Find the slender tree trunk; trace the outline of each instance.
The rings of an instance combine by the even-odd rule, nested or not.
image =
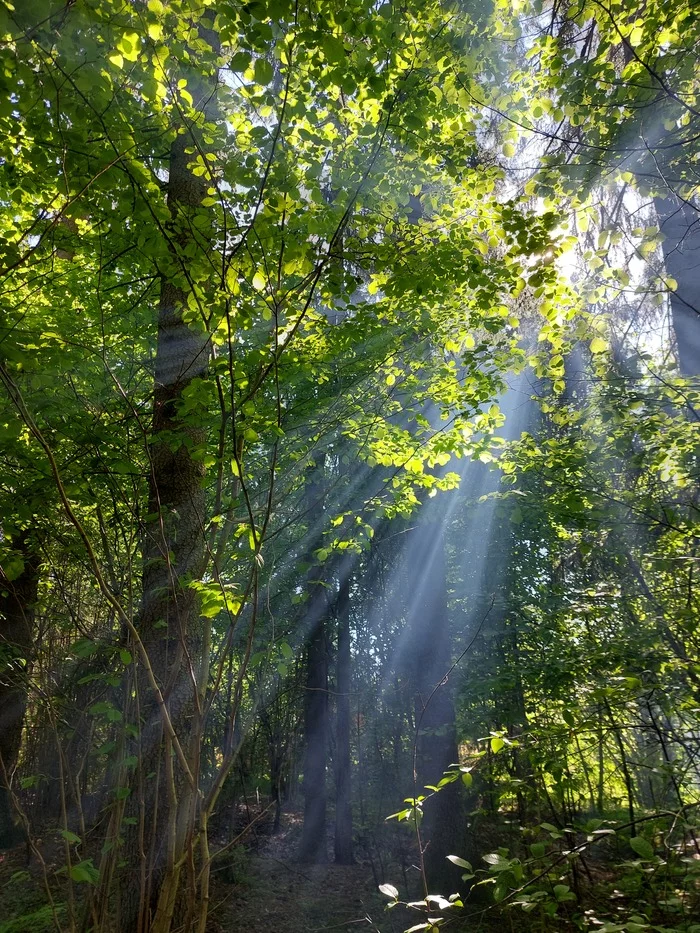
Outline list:
[[[327,797],[326,785],[328,731],[328,679],[326,633],[326,618],[328,610],[323,568],[317,561],[314,552],[320,545],[320,532],[312,535],[307,559],[311,565],[307,575],[308,598],[305,622],[307,634],[307,667],[304,710],[305,750],[303,772],[304,819],[298,857],[301,862],[322,863],[327,861],[326,822]],[[324,461],[322,458],[310,471],[306,487],[307,510],[310,522],[322,511],[323,492],[322,483]]]
[[[597,766],[598,770],[597,785],[597,810],[600,815],[604,813],[605,792],[605,750],[603,720],[603,709],[599,706],[597,718]]]
[[[614,716],[612,709],[607,699],[604,702],[605,709],[613,732],[620,756],[620,764],[623,775],[626,790],[629,819],[632,836],[636,835],[636,823],[634,793],[634,783],[629,769],[628,758],[625,749],[620,728],[616,722]]]
[[[351,795],[351,765],[350,742],[351,720],[350,698],[351,684],[350,605],[350,594],[351,578],[350,567],[344,564],[340,569],[340,579],[337,604],[338,644],[337,662],[336,747],[336,814],[334,856],[337,864],[354,864],[352,832],[353,834]]]
[[[270,783],[271,789],[271,795],[275,806],[272,830],[273,835],[279,832],[281,821],[281,811],[282,799],[281,795],[282,769],[282,758],[278,746],[279,737],[276,736],[270,741],[269,750]]]
[[[21,838],[15,823],[11,801],[13,777],[19,754],[28,693],[27,676],[34,649],[34,607],[37,600],[39,577],[39,560],[27,533],[22,533],[12,546],[17,560],[23,563],[18,573],[5,572],[0,566],[0,847],[10,846]]]
[[[267,757],[270,776],[270,794],[275,807],[271,833],[274,835],[279,831],[281,822],[282,794],[283,770],[289,744],[289,736],[284,734],[284,730],[277,719],[273,720],[271,715],[264,708],[260,710],[260,718],[267,737]]]

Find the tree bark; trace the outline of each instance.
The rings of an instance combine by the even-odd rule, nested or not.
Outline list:
[[[13,551],[23,565],[21,571],[15,574],[7,573],[0,566],[0,847],[12,846],[23,837],[13,816],[11,798],[13,778],[19,754],[28,693],[27,677],[34,650],[34,608],[37,600],[40,562],[26,531],[13,544]]]
[[[308,599],[305,623],[307,634],[307,669],[304,714],[305,749],[303,773],[304,821],[298,856],[300,861],[322,864],[328,860],[326,836],[326,812],[327,806],[326,783],[328,728],[328,680],[326,638],[326,617],[328,609],[323,570],[317,562],[313,552],[321,545],[319,535],[312,535],[307,559],[311,565],[307,575]],[[319,513],[323,495],[322,486],[323,458],[310,471],[306,489],[307,511],[312,520]]]
[[[187,154],[200,130],[194,125],[179,133],[170,148],[167,197],[172,219],[170,231],[173,256],[179,267],[179,277],[162,276],[158,318],[147,524],[145,529],[143,591],[138,630],[176,735],[195,780],[198,766],[197,701],[204,634],[197,593],[189,584],[200,579],[205,567],[205,523],[204,466],[197,452],[206,440],[204,431],[191,416],[183,415],[182,404],[193,382],[205,376],[210,354],[209,335],[191,327],[184,317],[189,291],[181,284],[183,274],[187,277],[186,258],[194,242],[191,234],[193,213],[200,209],[210,183],[207,175],[195,176],[188,166],[195,156]],[[126,864],[119,890],[119,922],[122,933],[169,930],[180,894],[183,856],[192,839],[197,793],[164,729],[164,714],[160,708],[143,664],[138,665],[136,679],[140,732],[136,752],[140,763],[127,806],[127,814],[138,821],[128,828],[123,857]],[[196,74],[189,84],[198,111],[210,118],[218,76],[213,72],[209,83]],[[200,26],[200,32],[215,49],[217,39]],[[197,242],[195,253],[200,257],[205,244]]]
[[[437,785],[446,771],[458,761],[454,705],[450,683],[445,679],[451,663],[451,649],[449,632],[444,530],[441,524],[432,522],[419,525],[410,532],[409,553],[406,567],[411,599],[407,624],[411,626],[412,675],[415,686],[415,712],[417,728],[415,761],[416,779],[416,795],[425,794],[425,784]],[[446,855],[459,853],[463,835],[462,808],[458,782],[447,785],[425,803],[423,821],[420,828],[426,878],[430,893],[448,894],[457,889],[459,878]]]
[[[670,299],[673,327],[676,339],[679,368],[682,375],[689,378],[700,376],[700,213],[697,207],[676,197],[656,198],[654,202],[661,232],[665,235],[662,246],[666,271],[677,282],[677,288],[671,292]]]
[[[341,564],[337,606],[338,646],[336,666],[337,701],[336,706],[336,750],[335,765],[336,787],[336,812],[334,854],[336,863],[348,865],[354,863],[353,848],[353,830],[351,796],[351,763],[350,742],[351,720],[350,698],[351,684],[350,603],[351,573],[348,561]]]

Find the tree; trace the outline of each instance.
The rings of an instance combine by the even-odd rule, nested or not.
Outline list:
[[[27,701],[27,684],[34,648],[34,611],[38,596],[39,574],[39,557],[30,532],[23,530],[5,549],[0,575],[0,646],[2,669],[0,677],[0,778],[0,843],[3,847],[11,845],[16,835],[15,824],[19,819],[10,800],[13,790],[13,779],[19,756],[23,724]]]
[[[353,848],[353,830],[351,780],[351,701],[352,679],[351,642],[352,571],[354,560],[347,559],[340,564],[338,572],[338,591],[336,601],[337,631],[336,682],[336,751],[335,755],[336,807],[334,853],[336,863],[345,865],[354,863]]]
[[[311,862],[327,862],[326,823],[326,776],[329,730],[327,622],[329,606],[323,570],[315,558],[320,540],[311,538],[308,559],[309,569],[307,575],[308,599],[304,613],[305,641],[307,645],[304,720],[305,752],[303,769],[304,819],[299,851],[299,860]],[[307,509],[311,521],[316,524],[316,517],[323,508],[323,471],[325,458],[321,456],[310,468],[305,490]]]
[[[398,7],[361,0],[309,5],[92,0],[46,14],[40,1],[3,11],[0,23],[9,106],[0,109],[3,132],[0,237],[8,324],[2,329],[3,385],[13,416],[0,427],[14,473],[2,490],[3,502],[16,498],[26,463],[57,510],[31,510],[12,523],[12,544],[40,513],[49,637],[38,639],[35,693],[58,741],[59,832],[66,848],[65,898],[76,926],[80,907],[93,927],[169,931],[177,921],[202,933],[207,921],[211,872],[210,825],[230,789],[239,754],[252,771],[269,759],[279,798],[284,755],[261,754],[260,704],[280,703],[295,735],[302,705],[283,688],[300,684],[302,655],[307,654],[305,849],[324,843],[329,625],[334,607],[338,621],[337,734],[338,858],[349,859],[349,658],[354,648],[369,663],[364,711],[378,738],[375,775],[401,771],[408,734],[419,716],[420,783],[436,781],[458,758],[448,689],[434,691],[451,662],[448,622],[450,584],[437,527],[407,557],[415,581],[434,568],[414,605],[397,606],[376,582],[387,615],[380,626],[347,580],[369,566],[370,542],[397,521],[413,520],[422,502],[458,486],[451,456],[490,460],[503,372],[524,366],[521,312],[541,300],[548,353],[535,364],[557,378],[573,304],[551,262],[560,238],[554,209],[537,213],[505,189],[503,168],[492,154],[475,157],[495,128],[479,95],[494,93],[511,57],[495,65],[501,27],[487,7],[418,2]],[[390,663],[401,623],[409,620],[425,653],[412,684],[394,668],[391,696],[377,686],[379,661]],[[441,811],[426,854],[439,862],[452,846],[449,791],[427,802],[425,827]],[[28,808],[49,745],[20,754]],[[367,698],[374,690],[386,723],[370,718]],[[50,613],[65,602],[60,625]]]

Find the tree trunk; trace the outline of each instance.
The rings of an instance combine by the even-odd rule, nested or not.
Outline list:
[[[337,665],[336,742],[336,812],[334,854],[336,863],[348,865],[354,863],[353,852],[351,790],[351,765],[350,742],[351,720],[350,700],[351,680],[350,611],[350,591],[351,577],[349,561],[341,565],[337,607],[338,641]]]
[[[17,571],[13,573],[0,567],[0,847],[11,846],[22,838],[14,819],[11,799],[12,781],[19,754],[28,692],[27,676],[33,653],[34,606],[37,600],[39,577],[39,560],[30,541],[29,536],[25,531],[12,546],[17,562]]]
[[[277,746],[277,736],[269,742],[269,748],[270,786],[271,792],[271,796],[275,807],[271,834],[274,835],[279,832],[281,823],[281,816],[282,796],[281,792],[282,778],[282,757]]]
[[[328,678],[325,622],[328,609],[322,567],[317,563],[313,552],[320,546],[320,532],[312,537],[307,558],[311,565],[307,575],[308,599],[305,624],[307,633],[307,669],[304,713],[305,752],[303,774],[304,820],[298,860],[313,863],[327,862],[326,823],[326,782],[328,727]],[[311,521],[319,513],[322,500],[322,478],[324,461],[320,460],[310,471],[306,489],[307,511]]]
[[[147,524],[145,531],[143,593],[138,629],[176,737],[195,781],[198,767],[197,701],[204,634],[197,593],[189,584],[201,577],[205,564],[205,526],[204,467],[199,453],[206,438],[194,417],[182,414],[182,404],[193,381],[204,378],[211,350],[207,333],[193,329],[184,317],[189,292],[166,274],[162,278],[158,318]],[[119,891],[119,922],[122,933],[169,930],[181,887],[181,865],[192,834],[197,792],[186,772],[173,740],[164,729],[164,717],[143,663],[137,668],[136,687],[141,728],[137,749],[140,771],[132,787],[126,813],[138,822],[128,830],[123,852],[126,865]],[[187,154],[200,130],[192,125],[177,135],[170,149],[167,195],[172,219],[170,231],[174,256],[191,255],[193,214],[201,205],[210,183],[206,175],[194,176],[188,165],[195,156]],[[208,114],[213,102],[217,76],[213,73],[209,84],[197,75],[188,83],[200,113]],[[205,247],[200,241],[195,252],[200,260]],[[215,48],[215,40],[206,32],[207,41]]]
[[[675,197],[662,199],[657,197],[654,201],[661,231],[665,236],[662,246],[666,271],[677,282],[677,288],[671,292],[671,309],[673,326],[676,338],[679,367],[682,375],[689,378],[700,376],[700,215],[696,207]]]
[[[415,764],[416,776],[416,795],[425,794],[425,784],[437,785],[446,771],[458,761],[454,704],[450,684],[445,679],[451,663],[451,648],[449,634],[444,529],[439,522],[421,524],[410,532],[409,553],[406,563],[410,599],[408,619],[412,635],[410,647],[415,662],[412,666],[415,689],[415,711],[417,728]],[[450,854],[459,854],[463,833],[462,810],[458,782],[447,785],[425,804],[423,821],[420,827],[426,878],[430,893],[448,894],[457,889],[459,877],[446,857]]]

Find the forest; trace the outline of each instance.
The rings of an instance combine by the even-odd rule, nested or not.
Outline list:
[[[700,4],[695,0],[1,0],[0,5],[0,933],[467,933],[700,933],[700,319]]]

